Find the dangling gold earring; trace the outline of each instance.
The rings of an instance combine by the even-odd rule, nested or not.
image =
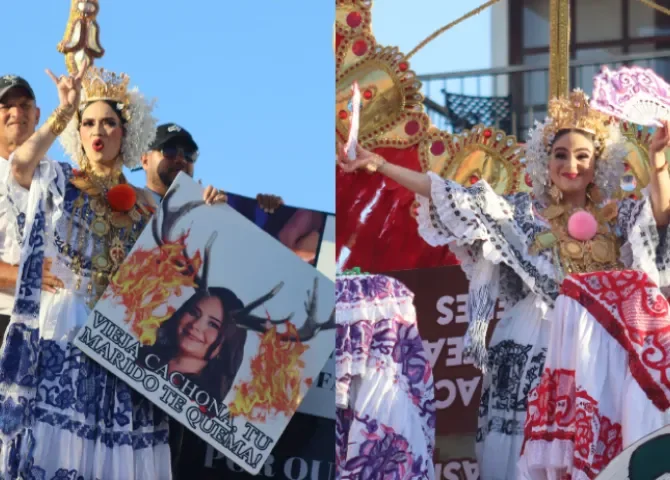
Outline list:
[[[559,188],[554,184],[553,183],[549,189],[549,195],[555,204],[558,204],[562,201],[563,195]]]
[[[587,198],[593,203],[597,205],[603,202],[603,196],[601,191],[599,187],[595,184],[591,183],[587,189]]]
[[[89,173],[90,166],[87,158],[85,152],[80,155],[79,167],[80,165],[80,170],[85,173]]]

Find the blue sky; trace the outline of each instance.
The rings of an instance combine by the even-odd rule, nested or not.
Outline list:
[[[483,4],[486,0],[416,0],[411,3],[407,0],[377,0],[373,5],[373,33],[381,44],[397,46],[405,53],[409,53],[427,37],[437,30]],[[491,8],[488,8],[481,13],[468,19],[439,36],[416,53],[410,60],[412,68],[417,74],[427,74],[473,70],[491,68],[492,62]],[[424,94],[442,104],[444,100],[441,90],[445,87],[449,92],[472,94],[487,94],[492,84],[486,79],[478,84],[476,79],[472,78],[462,82],[456,79],[445,82],[439,80],[424,84]],[[482,89],[479,93],[478,86]]]
[[[483,4],[487,0],[413,0],[376,0],[373,5],[372,14],[372,24],[373,32],[378,42],[387,45],[398,46],[403,53],[408,53],[429,35],[440,28]],[[425,74],[490,68],[491,64],[491,13],[490,8],[477,15],[472,17],[449,30],[428,44],[411,58],[412,69],[418,74]]]
[[[290,205],[334,212],[334,62],[332,48],[334,4],[325,0],[314,1],[302,0],[232,2],[210,0],[190,3],[174,0],[100,0],[101,43],[107,54],[96,64],[115,71],[125,71],[146,96],[158,98],[157,116],[161,122],[175,121],[193,133],[201,149],[195,177],[228,191],[251,196],[261,193],[279,194]],[[3,4],[3,39],[1,74],[12,73],[26,77],[35,88],[44,120],[58,103],[55,87],[43,70],[50,67],[57,75],[65,72],[64,58],[55,48],[64,33],[71,0],[39,0],[35,2],[10,2]],[[143,171],[129,176],[133,184],[144,185],[144,175]],[[65,157],[57,143],[50,153],[56,159],[64,161]]]
[[[242,2],[200,1],[190,8],[175,0],[100,0],[101,42],[107,53],[97,65],[127,73],[147,96],[158,98],[157,116],[161,122],[176,121],[191,131],[202,149],[195,177],[228,191],[251,196],[261,192],[279,194],[291,205],[334,212],[334,184],[332,152],[334,140],[334,63],[332,49],[334,3],[329,0],[299,0]],[[43,69],[50,68],[57,74],[64,73],[64,61],[56,46],[63,36],[71,0],[40,0],[33,4],[40,14],[27,10],[26,2],[10,2],[3,6],[3,19],[17,19],[3,22],[3,35],[8,46],[3,49],[2,72],[25,76],[35,88],[44,119],[57,104],[56,91]],[[479,5],[484,0],[376,0],[373,9],[373,32],[382,44],[397,45],[406,53],[436,29]],[[417,74],[490,67],[490,14],[485,12],[442,35],[411,59]],[[144,173],[130,174],[132,183],[144,184]],[[50,153],[55,159],[66,159],[57,144]]]

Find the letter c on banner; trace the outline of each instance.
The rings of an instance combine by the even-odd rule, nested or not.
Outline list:
[[[447,379],[443,379],[435,382],[435,389],[436,393],[441,390],[447,390],[447,397],[443,400],[436,400],[435,405],[437,409],[444,409],[448,408],[452,405],[455,400],[457,392],[457,388],[453,381]]]

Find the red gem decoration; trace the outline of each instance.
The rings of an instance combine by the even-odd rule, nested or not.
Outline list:
[[[110,188],[107,194],[107,199],[110,206],[115,212],[128,212],[135,206],[137,198],[136,197],[136,193],[133,187],[127,184],[120,184]]]
[[[492,133],[491,130],[487,129],[485,131],[484,129],[483,136],[487,139],[491,137]]]
[[[412,136],[418,133],[420,129],[420,125],[418,121],[414,120],[410,120],[405,126],[405,133],[410,136]]]
[[[400,62],[398,66],[399,70],[403,72],[407,71],[409,67],[409,65],[408,63],[403,61],[404,62]]]
[[[445,147],[444,142],[440,141],[436,141],[431,144],[430,150],[431,154],[435,156],[439,156],[443,154],[445,151]]]
[[[354,28],[358,27],[362,22],[362,17],[360,13],[358,12],[352,12],[348,14],[346,18],[346,22],[349,27]]]
[[[525,182],[528,187],[532,187],[532,181],[530,176],[527,172],[525,175]]]
[[[363,92],[363,96],[366,100],[370,100],[373,96],[373,91],[368,89]]]
[[[477,183],[480,180],[478,176],[474,175],[472,175],[469,180],[471,185],[473,185]]]
[[[355,41],[352,47],[352,49],[353,53],[357,56],[362,56],[366,53],[368,49],[368,45],[366,41],[362,39]]]
[[[629,164],[626,163],[624,167],[624,171],[626,172],[630,171],[631,168]]]
[[[348,118],[348,112],[345,110],[340,110],[338,114],[338,115],[341,120],[344,120]]]

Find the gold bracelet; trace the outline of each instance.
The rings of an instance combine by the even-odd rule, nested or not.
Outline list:
[[[369,173],[375,173],[387,163],[387,160],[380,156],[375,154],[373,160],[373,161],[366,165],[366,168]]]
[[[73,109],[66,109],[62,107],[57,107],[49,118],[47,122],[51,131],[53,135],[57,137],[61,135],[73,117],[74,111]]]
[[[668,164],[667,157],[666,159],[662,165],[658,167],[655,167],[655,172],[658,174],[668,169]]]

